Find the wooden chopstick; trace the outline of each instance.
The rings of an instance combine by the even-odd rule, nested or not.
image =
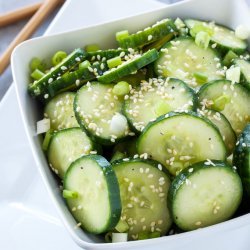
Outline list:
[[[62,0],[45,0],[44,2],[39,9],[33,16],[30,20],[19,33],[6,50],[0,58],[0,75],[2,74],[9,64],[10,60],[10,57],[13,50],[18,44],[24,41],[29,38],[36,29],[49,14],[49,13],[53,11],[58,4],[62,2]]]
[[[41,7],[42,3],[38,3],[31,5],[15,10],[11,12],[6,13],[2,15],[0,15],[0,27],[3,27],[18,21],[29,17],[31,16]]]

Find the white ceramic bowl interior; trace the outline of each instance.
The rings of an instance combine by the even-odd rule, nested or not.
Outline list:
[[[171,250],[187,249],[187,246],[192,246],[192,250],[200,249],[201,244],[205,244],[210,247],[205,249],[212,249],[213,241],[209,240],[209,237],[215,237],[219,233],[239,229],[250,222],[250,214],[245,215],[217,225],[202,229],[177,235],[169,236],[151,240],[111,244],[104,243],[101,237],[88,234],[79,229],[75,229],[76,222],[67,208],[59,190],[59,184],[49,168],[44,154],[41,148],[41,138],[36,135],[36,122],[42,118],[43,114],[39,105],[35,100],[31,99],[27,92],[27,85],[29,82],[29,63],[32,57],[49,58],[56,51],[61,49],[69,52],[78,47],[82,47],[87,44],[96,43],[100,44],[104,48],[111,48],[116,46],[115,37],[116,32],[122,30],[127,29],[131,32],[147,27],[157,21],[167,17],[195,18],[207,20],[213,20],[221,24],[234,28],[240,24],[250,25],[250,21],[249,10],[244,0],[187,0],[187,1],[164,7],[153,11],[119,20],[61,34],[34,39],[24,42],[16,48],[12,56],[12,66],[13,74],[20,110],[27,135],[34,157],[36,164],[39,169],[40,173],[65,225],[76,242],[82,247],[86,249],[166,249],[166,245]]]

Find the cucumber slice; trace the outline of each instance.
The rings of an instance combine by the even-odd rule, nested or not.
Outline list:
[[[78,89],[81,86],[85,83],[89,81],[94,80],[97,76],[102,75],[105,70],[107,70],[107,66],[106,63],[101,63],[96,62],[86,68],[80,68],[74,71],[67,73],[55,81],[51,83],[48,87],[48,91],[46,92],[49,94],[49,98],[54,96],[60,92]]]
[[[213,110],[219,111],[227,118],[237,135],[239,134],[250,120],[250,111],[249,107],[250,99],[250,92],[245,88],[241,85],[237,83],[234,84],[227,80],[218,80],[206,84],[201,88],[198,94],[200,103],[203,107],[202,109],[206,108],[211,109],[215,109]]]
[[[113,85],[109,84],[101,84],[97,82],[93,82],[86,85],[79,89],[76,95],[74,103],[74,109],[77,120],[81,127],[87,131],[90,135],[92,137],[102,144],[109,145],[114,144],[118,140],[124,138],[130,134],[128,124],[126,118],[121,114],[122,106],[122,99],[119,99],[112,91]]]
[[[222,138],[217,128],[207,119],[196,114],[197,113],[190,112],[180,113],[172,112],[158,118],[156,121],[149,123],[140,136],[138,140],[138,153],[141,154],[146,153],[151,158],[160,162],[169,170],[171,174],[176,175],[185,168],[197,162],[207,159],[226,160],[226,149]]]
[[[196,77],[197,73],[206,77],[208,82],[209,81],[222,78],[221,61],[218,53],[210,48],[204,49],[196,45],[195,41],[190,37],[180,37],[173,40],[168,43],[162,48],[160,53],[159,58],[155,63],[155,71],[158,76],[168,77],[172,77],[177,78],[184,81],[190,86],[194,88],[198,87],[204,83],[199,81]]]
[[[195,164],[181,173],[173,180],[169,192],[169,202],[170,208],[174,221],[178,227],[186,231],[192,230],[216,224],[224,221],[230,218],[235,212],[241,203],[242,195],[242,184],[240,178],[235,170],[228,164],[220,161],[208,160],[208,161]]]
[[[84,155],[92,153],[97,153],[96,148],[94,144],[91,140],[86,134],[86,133],[79,128],[69,128],[55,132],[50,140],[47,153],[48,159],[49,164],[52,169],[56,173],[63,179],[65,173],[72,162]]]
[[[28,86],[28,91],[32,97],[41,97],[41,100],[45,100],[49,98],[49,96],[47,92],[47,86],[50,84],[66,72],[67,72],[82,61],[85,58],[86,52],[82,49],[79,48],[75,50],[64,59],[58,65],[53,68],[39,80]]]
[[[156,49],[153,49],[148,51],[141,55],[142,54],[136,54],[126,61],[124,62],[120,65],[105,72],[104,72],[102,76],[97,77],[100,82],[106,83],[110,83],[135,72],[140,69],[154,61],[158,58],[158,53]]]
[[[223,114],[217,111],[211,110],[198,110],[198,113],[204,116],[210,120],[219,130],[222,136],[222,137],[227,149],[227,155],[229,155],[232,153],[235,146],[236,140],[237,139],[236,135],[229,122]]]
[[[73,107],[73,103],[75,96],[75,94],[71,92],[65,92],[56,96],[47,103],[44,110],[45,115],[50,119],[51,123],[51,129],[53,130],[57,130],[74,127],[79,127],[78,123],[75,117]]]
[[[172,222],[167,205],[167,194],[170,183],[170,179],[166,173],[158,169],[158,163],[152,161],[136,159],[124,159],[113,164],[113,168],[117,176],[119,184],[122,204],[122,211],[121,220],[126,222],[129,226],[128,237],[133,240],[138,239],[138,234],[142,232],[159,232],[163,237],[170,228]]]
[[[129,99],[126,100],[124,104],[123,111],[127,118],[130,124],[136,132],[141,132],[148,123],[152,120],[158,117],[171,111],[178,110],[193,110],[197,101],[194,91],[190,88],[183,82],[177,79],[170,79],[154,78],[147,81],[143,81],[138,89],[131,89]]]
[[[143,30],[120,39],[118,39],[118,42],[121,48],[139,48],[143,47],[148,44],[150,44],[162,38],[167,35],[171,34],[173,37],[176,33],[177,35],[177,30],[173,21],[173,20],[169,19],[165,19],[163,20],[158,22],[151,27],[149,27]]]
[[[119,186],[116,176],[112,168],[104,157],[97,155],[93,155],[89,156],[84,156],[73,162],[66,173],[64,180],[64,189],[78,193],[77,198],[69,198],[66,200],[69,208],[77,222],[79,222],[82,228],[91,233],[96,234],[102,233],[114,228],[118,222],[121,214],[121,204]]]
[[[101,50],[89,52],[87,54],[86,59],[90,61],[97,61],[102,62],[106,61],[110,59],[118,56],[123,57],[126,55],[130,54],[129,50],[125,49],[122,49],[118,48],[120,49],[115,49]]]
[[[250,62],[242,59],[235,59],[234,62],[235,65],[239,67],[240,67],[241,73],[241,84],[248,88],[249,90],[250,88]]]
[[[205,22],[197,20],[192,19],[188,19],[184,21],[186,22],[185,23],[190,30],[190,34],[193,35],[192,30],[195,26],[199,26],[202,28],[203,26],[205,30],[207,28],[211,29],[212,33],[211,37],[211,41],[217,45],[216,48],[220,50],[224,53],[228,51],[229,50],[231,50],[237,53],[241,53],[245,51],[247,47],[247,42],[235,36],[235,32],[232,30],[222,26],[218,25],[213,22]]]
[[[233,154],[233,165],[236,166],[242,180],[244,188],[249,196],[250,196],[250,124],[248,124],[244,129],[237,142],[235,150]]]

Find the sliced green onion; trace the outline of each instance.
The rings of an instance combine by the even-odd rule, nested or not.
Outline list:
[[[114,162],[114,161],[122,159],[126,157],[126,154],[119,151],[116,151],[112,157],[110,161],[110,162]]]
[[[100,50],[100,48],[98,44],[89,44],[91,45],[86,45],[85,48],[86,52],[95,52],[99,50]]]
[[[129,93],[130,91],[129,84],[125,81],[121,81],[119,82],[114,86],[112,90],[113,94],[120,96],[123,96]]]
[[[171,111],[171,108],[169,104],[168,104],[164,101],[160,101],[156,104],[155,111],[155,112],[157,116],[160,116],[167,113]]]
[[[55,66],[62,62],[67,56],[67,53],[63,51],[59,51],[55,53],[52,58],[52,62],[51,60],[53,66]]]
[[[64,189],[63,192],[63,197],[66,199],[73,199],[78,198],[78,193],[75,191],[68,190]]]
[[[45,118],[37,122],[37,134],[39,134],[46,133],[50,128],[50,119]]]
[[[45,74],[41,71],[39,69],[35,69],[31,74],[31,76],[34,80],[38,80],[42,78]]]
[[[201,31],[197,33],[195,37],[195,42],[198,46],[202,48],[207,49],[210,41],[210,36],[207,32]]]
[[[214,100],[213,101],[213,106],[212,104],[211,108],[217,111],[223,111],[225,107],[226,104],[230,102],[230,97],[226,95],[223,95],[219,97]]]
[[[204,74],[199,72],[194,72],[196,73],[193,73],[194,78],[196,79],[197,83],[202,84],[206,83],[208,79],[207,75]]]
[[[129,241],[128,240],[128,233],[112,233],[112,243],[125,242]]]
[[[240,67],[233,67],[229,68],[226,72],[226,79],[232,81],[234,84],[235,82],[238,83],[240,82],[240,78],[241,72]]]
[[[36,57],[34,58],[30,61],[30,66],[29,64],[31,71],[36,71],[34,70],[38,69],[42,71],[45,71],[46,70],[46,66],[45,62],[40,59]]]
[[[129,230],[129,226],[126,221],[124,221],[120,220],[116,226],[115,229],[117,231],[120,233],[123,233],[128,231]]]
[[[79,69],[82,69],[87,68],[91,66],[90,62],[87,60],[84,61],[79,64]]]
[[[209,36],[213,36],[214,33],[213,28],[205,24],[195,24],[190,30],[190,32],[191,36],[195,37],[198,33],[202,31],[208,33]]]
[[[223,64],[228,67],[229,66],[231,65],[233,60],[238,57],[238,55],[232,51],[230,49],[225,56],[223,60]]]
[[[119,56],[112,58],[108,60],[107,59],[107,64],[110,69],[116,67],[117,67],[117,66],[122,64],[122,61],[120,56]]]
[[[123,39],[129,36],[129,34],[128,30],[122,30],[124,31],[120,31],[116,33],[116,40],[118,41]]]
[[[53,133],[53,130],[48,130],[45,135],[42,146],[42,149],[45,151],[47,151],[48,146]]]
[[[185,28],[186,26],[184,22],[179,18],[177,18],[174,23],[179,31],[181,28]]]

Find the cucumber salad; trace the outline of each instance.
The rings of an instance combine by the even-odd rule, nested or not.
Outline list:
[[[107,242],[118,242],[154,238],[197,229],[216,224],[241,214],[249,212],[249,206],[244,205],[250,194],[250,58],[246,40],[249,36],[249,31],[242,25],[233,30],[215,23],[191,19],[182,20],[178,18],[161,20],[151,26],[132,34],[127,30],[117,31],[115,36],[118,44],[117,48],[101,50],[98,44],[91,44],[68,53],[61,51],[56,52],[48,63],[45,59],[33,58],[30,64],[31,82],[28,86],[28,93],[40,102],[44,111],[44,118],[37,123],[37,134],[44,134],[42,146],[51,169],[63,183],[62,194],[69,209],[76,221],[76,228],[80,227],[89,233],[102,235]]]

